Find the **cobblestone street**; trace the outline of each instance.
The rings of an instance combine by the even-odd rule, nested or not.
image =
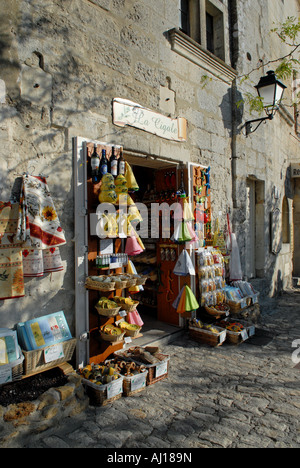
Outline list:
[[[257,327],[271,333],[273,338],[254,344],[246,343],[236,346],[225,344],[219,348],[212,348],[189,341],[187,334],[162,350],[171,356],[171,364],[169,378],[145,389],[145,391],[130,398],[123,398],[106,407],[88,407],[86,411],[75,417],[63,420],[58,428],[33,436],[28,446],[35,448],[139,448],[268,448],[300,448],[300,391],[299,384],[300,370],[292,360],[292,353],[298,350],[292,347],[294,340],[300,340],[300,292],[295,290],[284,294],[278,299],[269,301],[262,308],[262,317]]]

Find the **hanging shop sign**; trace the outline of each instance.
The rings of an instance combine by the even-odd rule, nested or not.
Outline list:
[[[291,164],[291,172],[292,178],[300,178],[300,164],[298,163],[293,163],[295,164]]]
[[[185,118],[180,118],[173,119],[165,116],[131,101],[119,98],[115,98],[113,101],[113,123],[116,125],[121,127],[130,126],[137,128],[166,139],[181,142],[186,140],[187,126],[187,122]]]

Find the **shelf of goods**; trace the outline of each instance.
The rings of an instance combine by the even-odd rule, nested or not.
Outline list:
[[[103,362],[117,350],[122,349],[125,341],[129,341],[140,335],[141,327],[126,321],[126,316],[135,311],[139,301],[130,299],[130,288],[144,284],[147,278],[143,275],[124,273],[128,271],[129,259],[125,248],[126,237],[131,238],[132,225],[130,215],[140,216],[130,193],[138,189],[134,182],[134,177],[128,164],[124,161],[122,147],[101,143],[95,144],[87,143],[87,206],[89,217],[88,248],[88,275],[86,279],[85,286],[88,292],[89,314],[89,362],[97,364]],[[122,214],[122,210],[117,212],[117,216],[124,216],[116,221],[115,217],[106,212],[102,213],[99,218],[98,208],[102,203],[115,205],[117,210],[122,196],[126,205],[126,215]],[[132,176],[129,183],[128,174]],[[103,229],[99,235],[98,229]]]

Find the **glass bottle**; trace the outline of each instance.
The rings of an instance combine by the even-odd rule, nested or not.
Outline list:
[[[118,162],[118,174],[124,176],[125,174],[125,161],[123,157],[123,151],[121,148],[120,152],[120,156]]]
[[[92,181],[95,185],[98,181],[99,171],[100,162],[100,158],[97,152],[97,147],[98,146],[94,145],[94,151],[91,157],[91,161],[92,177]]]
[[[102,151],[102,156],[100,162],[100,173],[101,177],[107,173],[108,171],[108,161],[106,157],[106,151],[104,148]]]
[[[112,147],[112,154],[110,160],[110,173],[115,177],[117,177],[118,173],[118,162],[117,158],[115,154],[115,149],[116,148]]]

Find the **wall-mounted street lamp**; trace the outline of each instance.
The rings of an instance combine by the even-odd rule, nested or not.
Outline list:
[[[274,119],[275,114],[278,109],[283,97],[284,91],[287,87],[277,79],[274,71],[269,71],[266,76],[262,77],[259,82],[255,87],[257,90],[259,96],[262,100],[264,109],[267,115],[267,117],[252,120],[245,123],[246,129],[246,136],[256,131],[262,122]],[[253,124],[258,122],[258,124],[253,130]]]

